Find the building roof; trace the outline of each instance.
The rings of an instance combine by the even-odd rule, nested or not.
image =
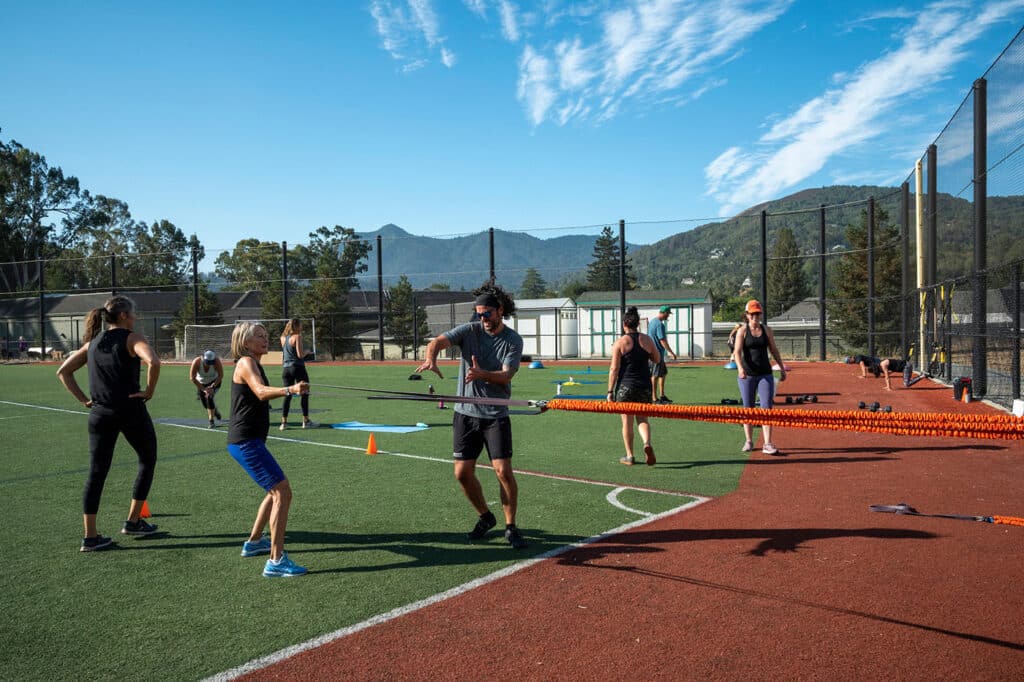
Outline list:
[[[516,311],[525,310],[530,310],[560,308],[575,307],[573,299],[566,297],[560,297],[556,298],[532,299],[515,300]]]

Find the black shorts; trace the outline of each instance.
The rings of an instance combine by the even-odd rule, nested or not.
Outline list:
[[[649,382],[643,386],[617,386],[616,390],[613,395],[613,402],[627,402],[648,403],[652,402],[652,387]]]
[[[898,359],[889,359],[888,368],[890,372],[899,373],[903,372],[908,362]]]
[[[453,458],[459,461],[476,461],[485,445],[490,460],[510,459],[513,454],[511,424],[509,417],[495,418],[497,419],[473,417],[456,412],[453,421]]]
[[[663,359],[658,362],[650,362],[649,365],[650,371],[652,378],[661,378],[667,376],[667,366]]]

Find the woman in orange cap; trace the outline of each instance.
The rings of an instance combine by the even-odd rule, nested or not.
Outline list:
[[[772,332],[763,322],[763,308],[757,300],[749,300],[745,308],[747,323],[737,331],[733,356],[738,372],[738,383],[744,407],[754,407],[756,394],[759,398],[761,407],[769,410],[772,406],[774,395],[774,377],[772,371],[772,357],[780,368],[780,381],[786,380],[786,369],[778,351]],[[781,454],[772,442],[770,425],[762,425],[763,439],[762,452],[771,455]],[[753,449],[753,428],[751,424],[743,424],[745,440],[741,451],[748,452]]]

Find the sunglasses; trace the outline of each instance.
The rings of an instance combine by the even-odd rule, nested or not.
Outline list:
[[[495,312],[496,311],[487,310],[482,313],[474,312],[473,316],[473,320],[486,319],[490,319]]]

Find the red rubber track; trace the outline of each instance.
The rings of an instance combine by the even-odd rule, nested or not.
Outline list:
[[[1018,588],[1024,549],[1024,528],[872,513],[868,505],[905,502],[920,509],[966,514],[1024,516],[1024,444],[1011,441],[985,441],[779,428],[773,438],[785,458],[753,453],[736,492],[682,513],[536,565],[497,582],[294,657],[249,676],[253,679],[451,680],[702,679],[1020,679],[1024,665],[1024,592]],[[890,403],[895,411],[964,411],[982,414],[997,411],[979,402],[966,405],[952,401],[952,390],[926,381],[887,393],[881,379],[858,379],[859,369],[835,364],[799,364],[779,393],[819,393],[819,402],[804,409],[849,409],[860,401]],[[658,462],[685,461],[687,456],[662,446]],[[737,458],[743,436],[736,426]]]

